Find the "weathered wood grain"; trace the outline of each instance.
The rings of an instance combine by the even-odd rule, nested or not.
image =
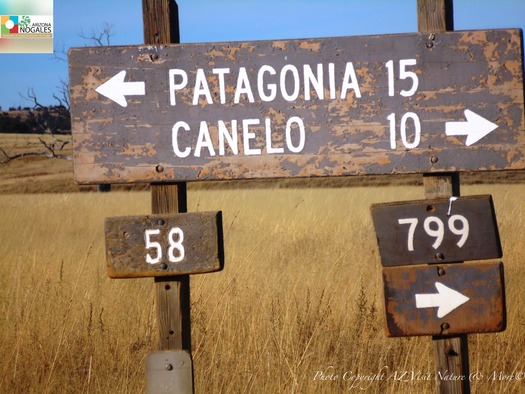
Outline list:
[[[201,212],[195,213],[152,215],[106,218],[105,224],[108,277],[115,278],[152,277],[204,273],[217,271],[222,269],[224,262],[222,227],[222,216],[220,212]],[[184,258],[180,261],[170,263],[168,249],[180,241],[180,233],[173,234],[170,241],[170,232],[171,228],[179,228],[183,234],[182,246],[184,250]],[[155,243],[160,245],[162,257],[156,263],[148,263],[145,257],[149,254],[151,259],[158,259],[158,247]],[[158,234],[149,235],[149,248],[146,236],[146,230],[159,230]],[[179,246],[175,246],[171,252],[173,256],[180,257]]]
[[[522,31],[516,29],[330,38],[323,39],[89,48],[72,48],[69,54],[75,178],[78,183],[122,183],[267,178],[342,176],[374,174],[429,173],[447,171],[483,171],[525,169],[525,136],[522,51]],[[464,112],[466,108],[497,124],[498,128],[475,144],[466,147],[464,136],[446,136],[445,123],[465,121]],[[145,95],[127,95],[127,107],[122,107],[94,90],[122,70],[126,70],[126,82],[145,81]],[[416,113],[421,123],[421,140],[417,147],[407,149],[399,139],[401,117],[408,112]],[[418,88],[412,96],[402,97],[400,92],[411,88],[412,79],[400,77],[400,59],[416,59],[416,65],[405,68],[418,76]],[[316,72],[318,65],[323,69],[322,92],[305,88],[303,71],[305,64]],[[219,121],[223,121],[230,133],[236,120],[238,142],[232,147],[226,142],[222,154],[219,148]],[[272,67],[277,74],[264,73],[263,95],[270,94],[268,84],[275,84],[278,91],[274,100],[264,101],[258,92],[258,74],[264,65]],[[187,86],[176,91],[170,88],[169,69],[183,69],[187,74]],[[346,64],[352,62],[360,92],[350,89],[341,97],[343,81],[353,79],[345,76]],[[304,122],[304,147],[301,143],[298,125],[291,123],[289,137],[292,145],[302,149],[294,153],[286,143],[286,124],[293,116]],[[293,72],[287,70],[281,87],[280,74],[291,64],[299,73],[298,95],[289,101],[282,95],[283,88],[290,96],[294,93]],[[191,130],[179,129],[176,138],[180,150],[191,149],[187,157],[177,157],[173,145],[173,127],[178,122],[185,122]],[[202,121],[208,129],[212,150],[201,137],[200,157],[195,155]],[[394,96],[389,96],[388,69],[386,62],[394,60]],[[396,115],[396,147],[391,149],[389,115]],[[249,125],[247,139],[243,139],[243,120],[257,120],[259,125]],[[407,140],[414,141],[414,126],[410,119],[407,123]],[[246,92],[239,95],[235,103],[235,91],[251,86],[253,101]],[[224,89],[215,70],[229,68],[224,77]],[[248,79],[239,85],[239,72],[244,66]],[[196,84],[198,69],[202,69],[206,80]],[[204,83],[209,86],[211,103],[203,92]],[[331,77],[334,81],[335,98],[331,98]],[[171,82],[176,85],[183,82],[177,75]],[[270,123],[270,138],[266,133],[266,118]],[[175,91],[175,106],[171,101],[170,90]],[[334,72],[332,78],[329,64],[333,64]],[[271,149],[283,149],[278,153],[271,153]]]

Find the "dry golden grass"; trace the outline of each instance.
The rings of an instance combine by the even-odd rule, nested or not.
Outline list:
[[[428,337],[408,338],[388,338],[384,337],[380,264],[369,212],[371,203],[424,198],[422,187],[361,187],[328,189],[191,190],[189,194],[189,211],[223,210],[226,262],[223,272],[192,276],[192,335],[196,393],[331,393],[363,389],[372,393],[434,393],[433,341]],[[106,278],[103,221],[106,216],[147,214],[150,210],[149,192],[122,192],[105,194],[0,195],[0,303],[2,318],[0,325],[0,393],[137,393],[145,391],[145,355],[155,348],[156,336],[152,279],[111,280]],[[471,372],[483,373],[483,379],[472,383],[472,393],[523,392],[524,381],[500,381],[499,371],[508,375],[525,372],[525,325],[523,276],[525,216],[521,213],[523,185],[463,186],[462,195],[493,194],[503,244],[507,295],[508,329],[500,334],[469,335]],[[370,377],[383,371],[390,379],[361,383],[356,387],[342,377],[346,372]],[[431,376],[431,381],[411,379],[405,372]],[[320,373],[340,375],[336,380],[319,380]]]

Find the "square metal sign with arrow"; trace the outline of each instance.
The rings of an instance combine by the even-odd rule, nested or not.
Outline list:
[[[447,335],[498,332],[506,328],[506,314],[503,269],[503,262],[489,262],[487,263],[473,263],[407,266],[383,268],[387,336]]]

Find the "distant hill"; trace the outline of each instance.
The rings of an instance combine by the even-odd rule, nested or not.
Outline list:
[[[26,109],[16,109],[12,108],[8,111],[0,111],[0,133],[35,134],[41,134],[46,132],[52,132],[56,134],[70,134],[71,130],[71,123],[69,111],[64,106],[53,106],[49,107],[42,107],[34,109],[24,108]]]

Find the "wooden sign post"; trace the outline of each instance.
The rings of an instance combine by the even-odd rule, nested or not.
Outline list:
[[[147,394],[167,393],[172,392],[189,393],[193,392],[193,377],[191,348],[186,347],[184,330],[189,329],[183,325],[189,323],[189,315],[183,315],[180,323],[180,314],[174,313],[179,311],[182,305],[173,305],[181,300],[181,289],[187,289],[175,279],[185,278],[192,274],[214,272],[222,269],[224,262],[224,254],[222,230],[222,216],[220,212],[164,214],[106,218],[105,225],[108,276],[112,278],[129,278],[154,277],[157,284],[157,312],[159,335],[158,352],[149,353],[147,363]],[[177,308],[174,312],[171,308]]]
[[[157,351],[184,351],[188,353],[191,362],[190,287],[190,279],[188,274],[179,276],[155,278],[158,337]],[[175,0],[142,0],[144,28],[144,38],[145,44],[156,45],[162,45],[180,42],[178,7]],[[157,214],[187,212],[187,189],[185,183],[174,184],[152,185],[152,213]],[[190,367],[191,378],[184,381],[191,382],[191,387],[184,386],[184,392],[193,392],[193,366]]]
[[[434,337],[435,348],[436,368],[437,372],[442,374],[449,373],[459,376],[468,375],[469,368],[468,357],[468,341],[466,333],[458,336],[444,338]],[[418,22],[418,32],[427,33],[430,41],[434,33],[453,30],[453,0],[417,0]],[[425,195],[427,199],[459,197],[460,193],[460,187],[459,172],[449,174],[443,174],[424,177]],[[451,393],[470,393],[470,384],[468,379],[462,380],[437,380],[437,392],[442,394]]]
[[[424,179],[426,201],[372,205],[372,213],[383,265],[384,288],[387,336],[434,335],[437,376],[453,377],[453,379],[437,379],[437,393],[470,393],[467,333],[500,332],[506,328],[506,316],[503,271],[503,263],[462,263],[466,260],[498,258],[502,255],[497,226],[490,196],[460,198],[459,172],[438,174],[425,174]],[[418,31],[427,34],[427,48],[433,51],[436,36],[453,29],[453,15],[452,0],[418,0]],[[470,121],[462,124],[454,122],[447,124],[445,135],[459,135],[469,134],[469,122],[475,121],[474,130],[484,130],[483,122],[476,123],[474,114],[465,109],[465,115]],[[474,140],[468,135],[466,145],[475,144]]]

